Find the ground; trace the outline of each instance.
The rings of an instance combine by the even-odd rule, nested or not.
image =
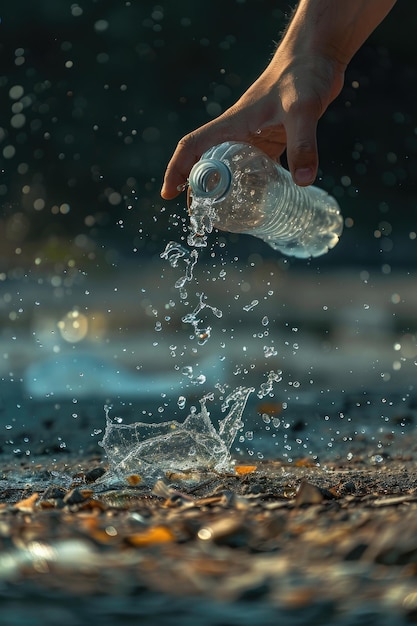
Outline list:
[[[37,607],[33,623],[53,624],[58,615],[61,624],[81,624],[98,615],[102,624],[141,622],[173,624],[180,615],[183,623],[220,624],[275,623],[279,614],[287,623],[332,624],[405,624],[417,622],[417,480],[415,460],[390,459],[376,465],[364,462],[318,466],[304,458],[290,464],[276,460],[237,465],[225,475],[210,471],[170,474],[152,486],[143,484],[134,474],[122,482],[109,482],[105,476],[106,460],[97,455],[89,458],[73,458],[17,464],[12,459],[4,464],[0,511],[1,552],[0,557],[0,598],[7,624]],[[53,612],[46,618],[46,606]]]

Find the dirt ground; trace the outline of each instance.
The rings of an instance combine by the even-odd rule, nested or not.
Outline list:
[[[57,461],[15,464],[4,460],[0,485],[0,605],[7,624],[24,623],[25,611],[33,613],[32,623],[82,624],[99,615],[102,624],[123,623],[172,623],[181,616],[182,623],[216,624],[276,623],[279,616],[290,624],[406,624],[417,623],[417,484],[416,461],[396,459],[375,464],[365,463],[316,466],[307,459],[290,464],[271,461],[237,465],[229,473],[220,475],[214,472],[171,473],[152,486],[143,484],[137,475],[128,476],[123,483],[106,480],[106,462],[98,455],[88,459],[68,458]]]

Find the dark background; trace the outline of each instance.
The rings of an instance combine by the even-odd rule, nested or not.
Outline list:
[[[165,166],[179,138],[229,107],[261,72],[271,56],[294,3],[266,0],[194,2],[184,1],[154,3],[144,0],[82,0],[78,3],[52,0],[24,1],[3,4],[0,27],[0,170],[0,258],[6,270],[20,264],[31,269],[36,258],[46,265],[71,254],[80,269],[101,271],[123,259],[151,258],[161,252],[161,242],[176,236],[178,220],[173,213],[185,218],[185,198],[165,203],[158,197]],[[401,0],[356,56],[347,71],[345,89],[319,124],[320,164],[319,184],[337,197],[350,224],[336,250],[319,263],[365,263],[397,266],[415,264],[417,154],[416,91],[417,44],[415,40],[417,5]],[[262,255],[275,254],[253,239],[233,236],[229,244],[243,256],[262,246]]]

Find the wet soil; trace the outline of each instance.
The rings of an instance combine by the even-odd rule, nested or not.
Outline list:
[[[319,465],[306,458],[289,464],[281,461],[241,462],[230,473],[220,474],[212,472],[171,473],[153,485],[144,485],[139,476],[132,475],[117,483],[105,479],[106,460],[98,454],[85,459],[68,456],[63,460],[39,459],[28,462],[3,459],[0,495],[0,604],[6,624],[25,623],[27,617],[34,624],[84,624],[94,616],[103,624],[145,623],[224,624],[276,624],[279,618],[290,624],[407,624],[417,622],[417,483],[416,460],[389,457],[376,465],[366,462]]]

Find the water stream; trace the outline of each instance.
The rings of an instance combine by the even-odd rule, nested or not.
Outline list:
[[[189,414],[183,422],[172,420],[155,423],[138,422],[124,425],[119,418],[110,416],[110,410],[106,408],[106,430],[101,444],[104,448],[110,464],[109,475],[122,479],[137,473],[142,480],[149,481],[163,476],[167,472],[200,469],[228,470],[231,465],[231,448],[238,432],[243,429],[242,416],[250,394],[255,391],[255,387],[239,386],[225,396],[225,388],[219,380],[216,388],[222,392],[219,397],[223,418],[218,421],[218,429],[214,426],[206,403],[215,399],[214,392],[204,395],[200,400],[200,411],[193,405]],[[175,282],[175,287],[179,292],[180,299],[188,305],[190,299],[185,286],[193,282],[193,272],[199,257],[197,248],[188,249],[180,243],[170,241],[160,256],[173,267],[184,272]],[[223,313],[219,308],[208,303],[205,293],[196,293],[197,304],[181,318],[184,324],[190,324],[193,330],[190,340],[197,340],[198,346],[204,346],[210,338],[213,328],[206,318],[209,314],[214,320],[222,318]],[[205,215],[191,221],[188,244],[199,247],[205,246],[207,234],[212,231],[212,217],[209,209]],[[273,394],[273,384],[281,380],[281,373],[270,371],[267,375],[267,379],[260,387],[257,394],[260,399]],[[182,373],[186,375],[193,370],[192,365],[182,367]],[[178,406],[184,407],[187,399],[182,395],[178,400]]]

